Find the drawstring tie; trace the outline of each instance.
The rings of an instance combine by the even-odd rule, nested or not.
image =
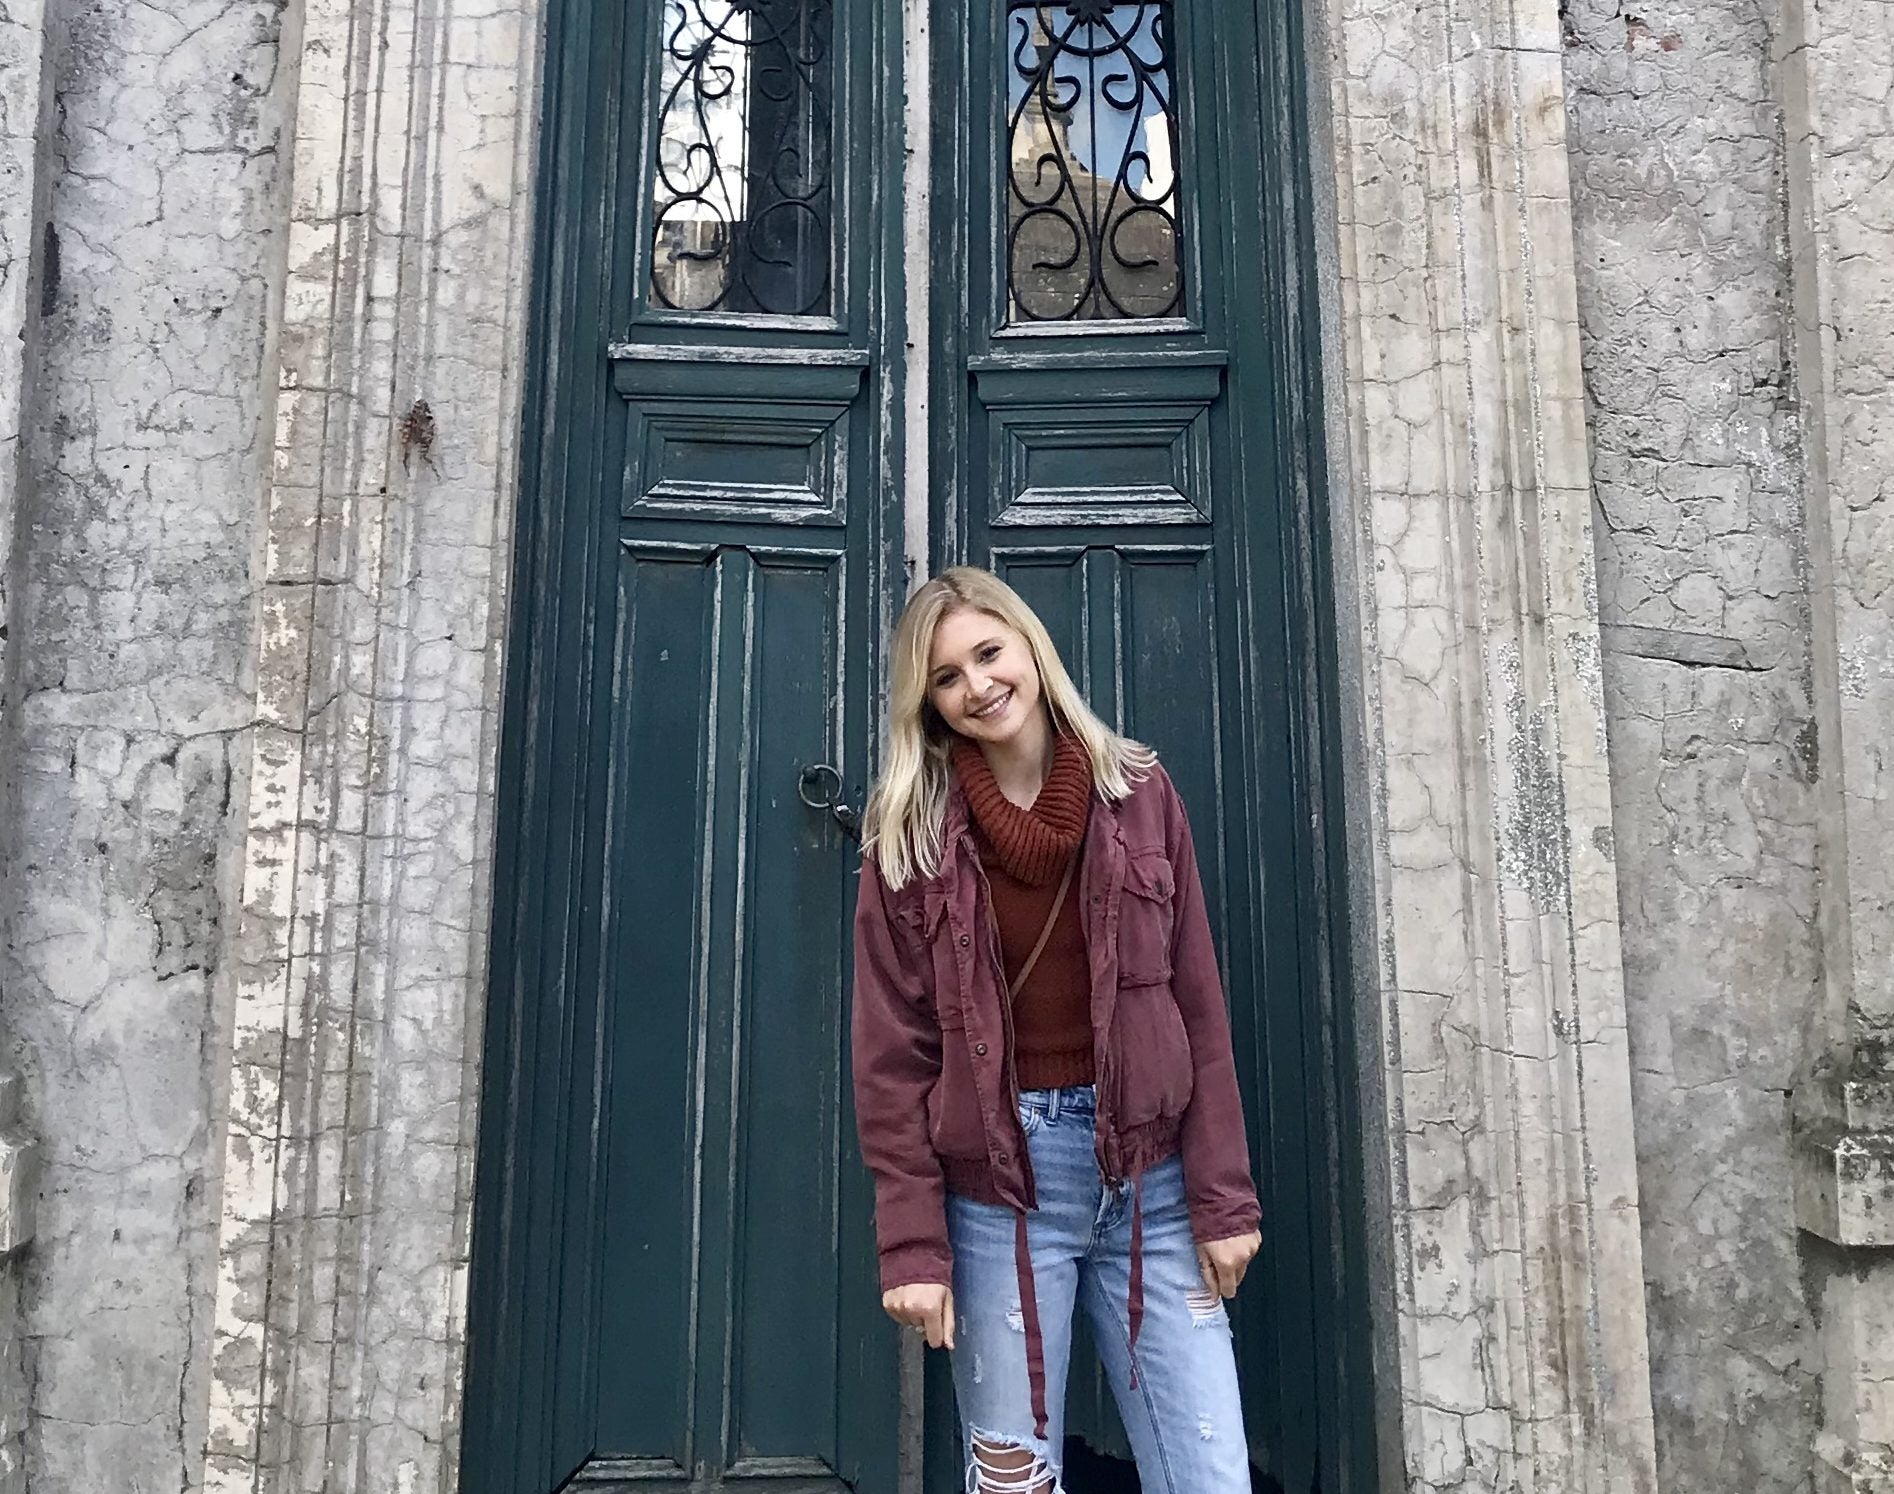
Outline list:
[[[1027,1219],[1024,1210],[1017,1210],[1015,1226],[1015,1258],[1019,1289],[1035,1430],[1035,1438],[1046,1439],[1048,1418],[1044,1350],[1028,1236]]]
[[[1137,1363],[1137,1347],[1144,1311],[1142,1188],[1142,1170],[1140,1166],[1132,1175],[1133,1201],[1128,1303],[1129,1347],[1131,1363],[1130,1388],[1135,1391],[1139,1386]]]

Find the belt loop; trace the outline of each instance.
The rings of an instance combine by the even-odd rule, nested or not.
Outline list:
[[[1055,1087],[1048,1090],[1048,1102],[1046,1116],[1048,1124],[1056,1123],[1061,1109],[1061,1099],[1063,1092],[1060,1088]]]

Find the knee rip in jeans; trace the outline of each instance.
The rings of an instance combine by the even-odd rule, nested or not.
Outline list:
[[[975,1430],[971,1437],[971,1459],[967,1474],[967,1494],[1064,1494],[1058,1471],[1046,1458],[1020,1443]]]
[[[1208,1327],[1223,1322],[1225,1316],[1222,1299],[1219,1293],[1206,1288],[1198,1288],[1186,1292],[1186,1301],[1194,1327]]]

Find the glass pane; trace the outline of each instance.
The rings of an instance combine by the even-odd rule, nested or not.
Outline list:
[[[660,306],[693,311],[823,314],[830,312],[831,221],[832,7],[828,0],[665,0],[662,24],[657,158],[653,184],[652,300]]]
[[[1157,318],[1183,313],[1183,280],[1178,205],[1178,139],[1171,48],[1171,5],[1163,0],[1121,5],[1089,0],[1054,3],[1007,0],[1008,126],[1007,130],[1008,320],[1012,322]]]

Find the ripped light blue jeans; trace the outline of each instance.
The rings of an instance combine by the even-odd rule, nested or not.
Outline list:
[[[1137,1341],[1135,1387],[1129,1323],[1133,1198],[1131,1184],[1106,1188],[1094,1157],[1095,1094],[1090,1087],[1024,1092],[1019,1104],[1037,1186],[1038,1207],[1027,1218],[1032,1273],[1043,1342],[1048,1420],[1044,1439],[1034,1436],[1025,1326],[1015,1251],[1015,1214],[1007,1208],[949,1195],[948,1224],[954,1260],[956,1344],[951,1363],[966,1447],[967,1489],[973,1493],[1048,1494],[1059,1489],[1074,1305],[1084,1306],[1116,1397],[1146,1494],[1248,1494],[1251,1484],[1230,1328],[1222,1300],[1204,1287],[1187,1212],[1181,1158],[1174,1157],[1145,1173],[1142,1190],[1143,1318]]]

